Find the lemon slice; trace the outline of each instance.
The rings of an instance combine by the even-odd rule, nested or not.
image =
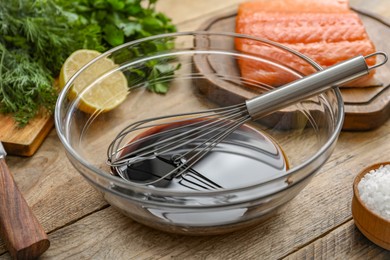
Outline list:
[[[128,87],[126,78],[121,71],[114,71],[118,66],[110,58],[102,58],[92,64],[79,75],[74,81],[70,89],[69,98],[73,100],[78,98],[78,108],[87,113],[93,113],[97,111],[102,112],[106,112],[112,110],[124,101],[128,93]],[[99,56],[101,53],[97,51],[81,49],[83,50],[77,50],[68,57],[61,68],[59,80],[59,85],[61,89],[65,86],[66,82],[80,69],[91,60]]]

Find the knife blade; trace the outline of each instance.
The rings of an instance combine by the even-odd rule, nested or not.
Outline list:
[[[11,256],[16,259],[27,259],[36,258],[46,251],[50,245],[48,237],[46,233],[20,192],[6,163],[5,158],[7,154],[0,140],[0,234],[5,242]]]
[[[1,140],[0,143],[0,159],[4,159],[5,158],[7,154],[3,146]]]

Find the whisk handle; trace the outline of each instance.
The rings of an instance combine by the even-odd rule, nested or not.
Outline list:
[[[360,55],[332,66],[328,68],[274,89],[262,95],[256,97],[247,101],[246,104],[249,114],[254,119],[256,119],[283,108],[302,100],[318,94],[330,88],[347,82],[368,74],[370,70],[380,66],[387,62],[387,55],[381,51],[365,56]],[[380,55],[384,58],[382,62],[370,67],[367,64],[366,59],[376,55]]]

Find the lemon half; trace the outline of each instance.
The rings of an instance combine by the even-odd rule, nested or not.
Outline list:
[[[92,64],[87,68],[74,80],[69,93],[69,98],[73,100],[78,99],[79,103],[78,108],[87,113],[93,113],[97,111],[102,112],[110,111],[119,105],[125,100],[128,93],[128,86],[126,78],[120,70],[114,71],[118,66],[110,58],[101,58]],[[64,63],[61,69],[59,79],[59,85],[61,89],[65,86],[66,82],[80,69],[91,60],[102,54],[98,51],[81,49],[76,51],[69,56]]]

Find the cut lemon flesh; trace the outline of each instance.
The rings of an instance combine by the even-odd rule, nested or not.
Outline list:
[[[112,110],[124,101],[128,93],[128,87],[126,78],[120,70],[115,70],[119,67],[110,58],[101,58],[82,71],[75,79],[71,87],[69,94],[69,98],[78,102],[78,108],[86,113],[105,112]],[[93,59],[99,56],[102,53],[92,50],[77,50],[68,57],[60,70],[59,84],[62,89],[68,80],[79,70],[86,64]]]

